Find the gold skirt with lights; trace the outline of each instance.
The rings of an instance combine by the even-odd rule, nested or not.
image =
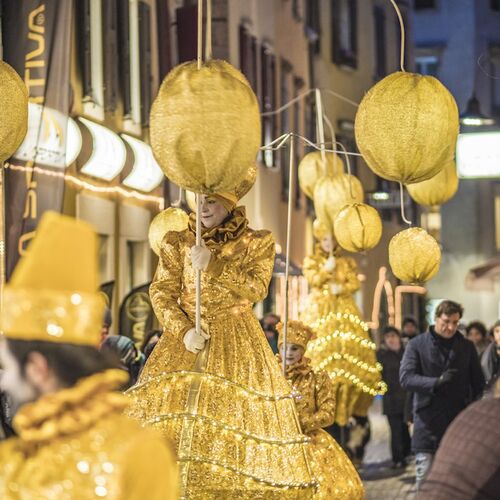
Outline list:
[[[367,325],[360,319],[359,311],[351,296],[335,296],[323,290],[315,290],[311,291],[301,315],[301,320],[315,330],[316,338],[309,342],[306,355],[311,359],[311,363],[314,368],[328,372],[336,389],[336,411],[335,422],[342,426],[346,425],[353,414],[365,417],[374,395],[384,392],[384,385],[381,381],[381,366],[376,362],[375,345],[370,338]]]
[[[258,322],[250,309],[235,315],[228,314],[201,325],[212,336],[197,356],[185,350],[182,339],[164,333],[148,361],[137,384],[127,392],[133,400],[128,415],[157,429],[173,442],[180,466],[181,497],[188,499],[291,499],[312,498],[316,483],[310,472],[308,455],[309,439],[301,433],[290,388],[282,374]]]

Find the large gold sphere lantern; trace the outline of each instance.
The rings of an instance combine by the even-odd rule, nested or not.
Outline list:
[[[334,231],[335,237],[340,246],[346,250],[352,252],[362,252],[374,248],[380,241],[382,234],[382,221],[376,209],[364,203],[351,203],[343,207],[338,213],[334,222]]]
[[[150,119],[151,143],[155,157],[165,174],[171,181],[185,189],[207,194],[232,190],[243,180],[248,170],[255,162],[261,139],[261,129],[259,109],[256,97],[243,75],[227,62],[218,60],[205,62],[199,70],[195,61],[176,66],[166,77],[152,106]]]
[[[342,173],[333,177],[329,176],[324,176],[319,179],[314,190],[314,204],[317,217],[332,231],[335,218],[342,207],[349,203],[358,202],[362,202],[364,197],[364,192],[361,182],[353,175]]]
[[[408,185],[407,190],[414,201],[421,205],[432,207],[442,205],[451,199],[456,193],[458,189],[459,180],[457,175],[455,162],[451,161],[435,176],[428,180],[419,183]]]
[[[179,232],[187,229],[188,225],[189,217],[182,209],[170,207],[155,215],[149,227],[148,237],[151,249],[153,250],[156,255],[160,255],[160,250],[162,241],[167,232],[172,231],[177,231]]]
[[[441,252],[437,241],[422,228],[416,227],[404,230],[396,234],[391,240],[389,244],[389,261],[393,274],[402,281],[412,283],[423,283],[430,280],[438,273],[441,260]]]
[[[343,163],[341,158],[336,153],[330,152],[324,152],[325,160],[323,160],[321,151],[314,151],[307,154],[299,163],[298,172],[299,185],[302,191],[311,199],[313,199],[315,186],[320,177],[324,175],[334,176],[343,172]]]
[[[0,124],[0,164],[7,159],[16,151],[21,144],[27,132],[28,120],[28,92],[24,83],[18,74],[11,66],[0,60],[0,111],[1,115]]]
[[[432,178],[448,163],[453,160],[459,128],[458,109],[455,100],[449,91],[434,77],[405,72],[396,72],[386,77],[369,90],[363,99],[357,111],[355,122],[355,134],[358,147],[368,165],[376,174],[385,179],[409,184],[423,181]]]

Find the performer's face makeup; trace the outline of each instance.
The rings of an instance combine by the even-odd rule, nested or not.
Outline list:
[[[215,227],[221,224],[227,216],[228,212],[221,202],[215,198],[210,196],[205,195],[201,195],[201,221],[204,227],[208,229]]]
[[[303,347],[296,344],[287,344],[286,351],[284,347],[284,343],[280,347],[280,351],[282,358],[284,358],[287,365],[294,364],[300,362],[305,352]]]
[[[333,251],[333,240],[332,236],[328,235],[322,238],[320,242],[321,248],[327,253],[329,253]]]

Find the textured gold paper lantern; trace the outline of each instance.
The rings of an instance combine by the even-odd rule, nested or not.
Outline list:
[[[343,163],[341,158],[336,154],[332,152],[325,152],[325,160],[324,162],[320,151],[315,151],[307,154],[301,161],[298,168],[298,176],[300,188],[309,198],[313,199],[315,186],[319,178],[323,176],[323,175],[334,176],[343,172]]]
[[[154,217],[149,227],[148,237],[151,248],[157,256],[160,254],[161,243],[166,233],[170,231],[182,231],[188,227],[189,216],[182,209],[169,207],[158,214]]]
[[[364,197],[363,187],[359,179],[352,175],[343,173],[333,177],[329,176],[324,176],[319,179],[314,190],[314,204],[317,217],[333,231],[333,224],[337,214],[344,205],[355,202],[362,202]],[[349,180],[351,180],[351,188]]]
[[[364,203],[352,203],[343,207],[336,216],[334,223],[334,231],[335,237],[340,246],[346,250],[352,252],[360,252],[374,248],[379,242],[382,235],[382,221],[376,209]]]
[[[355,122],[355,132],[357,145],[369,167],[378,175],[386,179],[409,184],[424,181],[436,175],[454,156],[459,127],[458,108],[452,95],[436,78],[410,73],[396,72],[386,77],[369,90],[363,99],[357,111]]]
[[[22,142],[27,132],[28,118],[28,94],[26,86],[15,70],[11,66],[0,60],[0,111],[1,115],[0,122],[0,163],[9,158],[18,148]]]
[[[419,183],[408,185],[407,190],[414,201],[421,205],[430,206],[438,206],[443,204],[450,200],[456,193],[458,189],[459,180],[457,175],[455,162],[451,161],[435,176],[428,180]]]
[[[226,61],[213,60],[205,63],[198,71],[196,62],[185,63],[174,68],[166,77],[152,106],[150,120],[152,148],[156,159],[167,177],[172,181],[185,189],[206,194],[231,190],[240,183],[255,160],[260,145],[261,131],[259,108],[256,97],[243,75]]]
[[[437,241],[423,229],[417,227],[404,230],[396,234],[391,240],[389,244],[389,262],[393,272],[396,277],[405,282],[414,283],[422,283],[430,280],[438,273],[441,259],[441,252]]]
[[[257,176],[257,172],[258,170],[256,165],[252,165],[248,170],[246,175],[242,182],[234,189],[234,191],[238,199],[239,200],[248,193],[255,183]],[[193,212],[196,211],[196,196],[194,192],[190,191],[186,191],[186,201],[189,207]]]

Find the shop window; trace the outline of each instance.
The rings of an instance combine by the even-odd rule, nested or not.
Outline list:
[[[439,57],[436,55],[417,55],[415,58],[416,72],[423,75],[427,75],[437,77],[438,73],[439,65]]]
[[[436,7],[436,0],[414,0],[414,6],[415,10],[435,9]]]
[[[104,95],[105,109],[112,112],[116,110],[118,95],[118,84],[117,80],[118,70],[118,58],[116,57],[118,53],[118,11],[117,0],[107,0],[104,4],[104,11],[103,13],[104,21]]]
[[[276,107],[276,70],[275,57],[266,46],[261,46],[261,107],[264,112],[273,111]],[[264,116],[262,120],[262,145],[270,143],[276,136],[277,119],[275,114],[268,116]],[[267,150],[263,152],[262,161],[266,167],[273,167],[275,163],[276,152],[271,150]]]
[[[381,79],[386,75],[387,71],[386,42],[386,20],[384,8],[377,6],[374,9],[375,37],[375,79]]]
[[[118,1],[118,38],[119,48],[118,55],[119,83],[121,96],[123,107],[123,111],[125,118],[130,118],[132,113],[131,90],[130,46],[129,7],[128,1]]]
[[[321,27],[320,24],[320,4],[319,0],[310,0],[306,2],[306,24],[305,26],[307,38],[313,43],[313,50],[314,54],[319,54],[321,49],[320,40]]]
[[[357,68],[357,0],[332,0],[331,4],[332,26],[332,59],[335,64],[353,68]]]
[[[257,43],[256,38],[250,35],[246,26],[242,24],[239,27],[239,55],[240,69],[249,82],[253,90],[257,93],[258,70],[257,51]]]
[[[140,1],[138,13],[139,37],[139,63],[140,85],[140,100],[141,122],[146,127],[149,121],[149,116],[152,100],[152,81],[151,46],[151,17],[150,6]]]

